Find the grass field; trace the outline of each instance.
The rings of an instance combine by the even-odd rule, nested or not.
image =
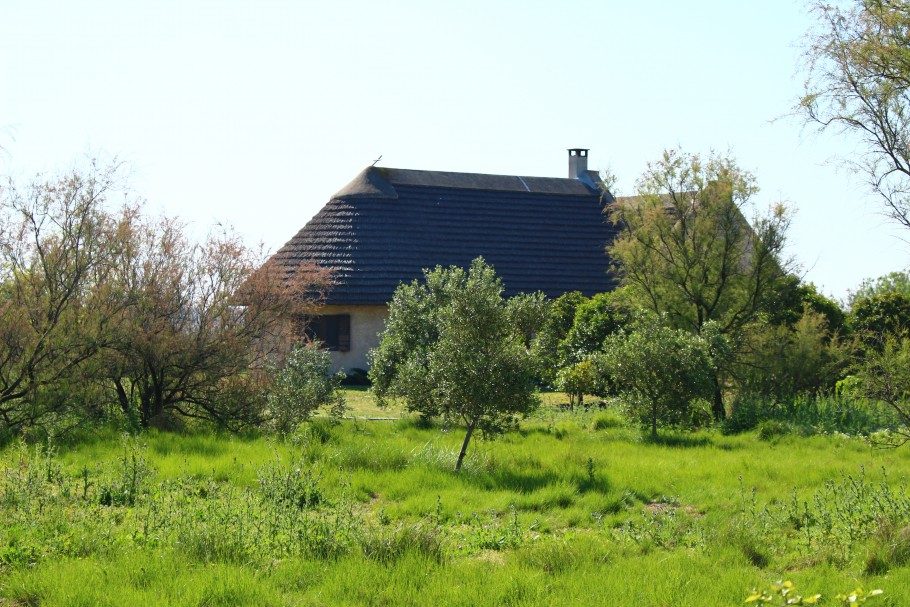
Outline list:
[[[0,605],[578,605],[705,606],[742,604],[748,589],[780,579],[792,579],[800,590],[830,596],[859,586],[885,589],[879,604],[910,605],[910,500],[902,493],[910,477],[910,449],[875,450],[862,439],[836,435],[805,437],[789,435],[761,441],[754,432],[730,437],[716,432],[669,436],[657,443],[647,442],[614,411],[567,412],[555,407],[564,397],[550,394],[535,417],[495,442],[475,441],[460,476],[451,472],[462,432],[420,425],[397,410],[377,410],[366,392],[347,391],[354,418],[335,425],[319,419],[287,439],[150,432],[134,441],[106,431],[47,451],[39,446],[10,445],[1,452]],[[366,422],[369,417],[402,419]]]

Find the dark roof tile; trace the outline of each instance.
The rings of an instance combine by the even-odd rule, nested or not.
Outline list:
[[[329,293],[327,304],[378,304],[388,302],[399,283],[421,277],[424,268],[454,265],[465,266],[481,254],[503,280],[507,295],[540,290],[552,298],[573,289],[589,295],[611,289],[614,285],[605,248],[617,232],[603,214],[604,203],[601,191],[579,180],[420,171],[369,167],[329,201],[271,260],[291,274],[300,263],[310,261],[333,270],[335,285]]]

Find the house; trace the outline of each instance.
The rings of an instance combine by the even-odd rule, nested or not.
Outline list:
[[[308,330],[332,351],[335,369],[367,369],[367,352],[376,346],[387,315],[387,306],[398,284],[422,277],[423,268],[454,265],[465,266],[481,254],[503,280],[506,296],[541,290],[551,298],[576,289],[588,296],[614,288],[605,248],[617,232],[603,214],[605,204],[612,198],[596,172],[587,170],[588,149],[570,149],[568,178],[530,177],[367,167],[332,198],[299,232],[269,259],[285,275],[292,275],[299,266],[310,261],[333,271],[333,283],[320,316],[310,319]]]

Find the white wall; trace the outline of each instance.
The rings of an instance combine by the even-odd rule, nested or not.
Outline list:
[[[350,306],[328,305],[320,308],[319,314],[349,314],[351,337],[350,350],[346,352],[331,351],[333,363],[332,373],[339,370],[346,371],[356,368],[368,369],[367,353],[378,345],[378,335],[383,330],[385,321],[388,315],[387,305],[370,305]]]

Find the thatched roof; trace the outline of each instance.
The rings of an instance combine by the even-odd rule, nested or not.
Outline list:
[[[424,171],[368,167],[338,193],[270,260],[290,276],[302,263],[313,262],[332,271],[334,279],[326,304],[379,304],[388,302],[399,283],[421,277],[423,268],[454,265],[465,266],[481,254],[504,281],[507,295],[540,290],[552,297],[574,289],[589,295],[613,288],[605,248],[617,231],[602,213],[607,196],[596,173],[588,172],[580,179],[545,178]]]

